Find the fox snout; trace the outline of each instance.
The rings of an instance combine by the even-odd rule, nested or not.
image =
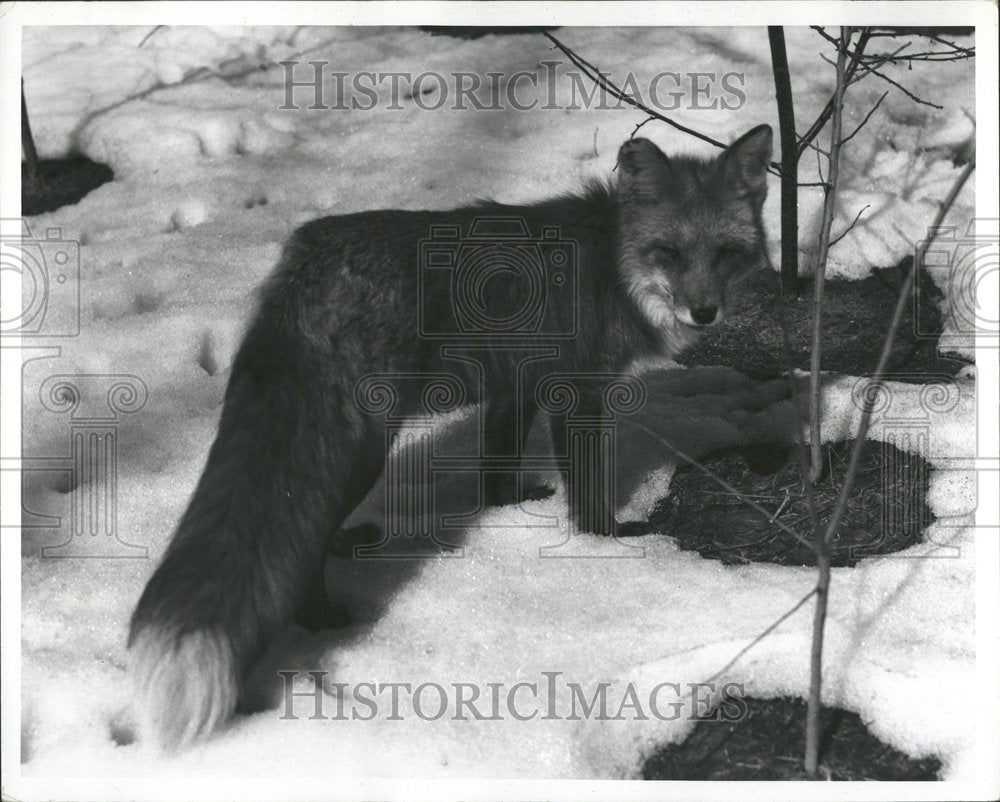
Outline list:
[[[677,310],[677,314],[680,320],[687,325],[695,327],[706,327],[714,325],[722,321],[724,314],[721,305],[712,304],[708,305],[687,307],[681,307]]]
[[[723,319],[728,276],[723,274],[712,262],[706,261],[700,264],[693,264],[689,269],[671,277],[672,292],[676,318],[686,325],[695,328],[703,328],[717,324]]]

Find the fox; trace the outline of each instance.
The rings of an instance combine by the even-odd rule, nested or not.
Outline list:
[[[530,238],[548,243],[554,230],[574,264],[568,291],[546,295],[530,332],[535,342],[552,343],[554,358],[530,363],[525,387],[546,374],[623,374],[677,355],[724,318],[728,290],[739,278],[769,265],[762,215],[772,148],[772,127],[763,124],[746,132],[714,158],[667,154],[646,138],[631,138],[621,145],[612,177],[587,183],[579,191],[520,206],[487,201],[448,211],[371,211],[321,218],[305,223],[290,236],[275,268],[260,290],[257,305],[232,363],[216,437],[193,495],[131,617],[128,639],[133,708],[139,739],[168,752],[187,747],[219,731],[235,716],[248,675],[278,634],[296,622],[314,631],[330,625],[323,574],[326,554],[345,545],[343,523],[380,477],[387,455],[382,421],[357,403],[356,388],[365,375],[420,375],[467,370],[468,404],[482,404],[485,454],[518,454],[538,406],[532,393],[517,390],[509,380],[517,350],[499,347],[507,331],[470,327],[460,302],[477,303],[488,319],[521,326],[518,314],[536,291],[515,268],[497,270],[468,297],[457,297],[455,266],[423,271],[421,250],[431,231],[446,227],[462,242],[482,218],[519,220]],[[485,505],[515,504],[522,498],[516,472],[492,471],[484,485]],[[488,368],[480,372],[445,355],[439,340],[420,332],[443,333],[453,342],[475,341]],[[552,453],[565,453],[565,428],[552,421]],[[602,414],[598,401],[580,396],[594,415]],[[401,397],[404,410],[417,407],[418,398]]]

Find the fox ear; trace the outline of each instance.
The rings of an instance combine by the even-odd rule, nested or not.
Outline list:
[[[728,184],[735,186],[762,201],[766,193],[766,176],[772,153],[772,128],[765,124],[752,129],[727,148],[720,158],[723,165],[725,179]]]
[[[621,182],[626,195],[634,200],[653,200],[659,195],[659,178],[669,167],[669,159],[653,142],[643,138],[634,138],[626,141],[621,147],[618,154],[618,165],[621,171]]]

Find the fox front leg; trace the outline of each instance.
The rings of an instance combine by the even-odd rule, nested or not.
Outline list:
[[[519,492],[520,480],[519,471],[515,468],[498,469],[489,466],[490,457],[520,458],[524,453],[531,425],[538,407],[532,398],[523,398],[519,411],[517,396],[498,395],[489,401],[485,411],[484,440],[484,454],[487,463],[484,486],[486,505],[497,506],[519,503],[529,494]]]

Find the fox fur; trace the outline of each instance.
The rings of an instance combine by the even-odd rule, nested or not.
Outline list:
[[[418,247],[435,224],[457,225],[464,235],[482,215],[523,219],[532,237],[551,227],[576,246],[576,309],[565,303],[546,309],[555,330],[577,316],[573,337],[556,339],[558,359],[537,363],[539,373],[619,373],[678,353],[723,317],[727,287],[742,274],[768,264],[761,215],[772,144],[771,128],[759,125],[713,159],[666,155],[647,139],[629,139],[620,149],[616,178],[574,194],[519,207],[490,203],[443,212],[379,211],[321,218],[303,225],[292,235],[262,292],[259,307],[234,360],[217,435],[189,505],[132,615],[129,642],[134,705],[141,738],[170,751],[208,736],[233,716],[249,671],[275,636],[295,620],[315,629],[324,625],[324,555],[343,537],[340,526],[378,478],[385,460],[383,425],[356,405],[354,393],[359,379],[370,373],[461,372],[461,364],[443,359],[437,342],[419,335],[422,313],[443,331],[460,332],[447,279],[419,287]],[[510,440],[524,435],[536,409],[530,397],[514,398],[510,387],[486,381],[481,398],[472,379],[469,401],[487,403],[485,439],[488,453],[519,453]],[[515,280],[490,286],[495,311],[513,310],[524,300]],[[516,502],[516,481],[499,473],[486,486],[488,504]],[[486,351],[486,359],[497,363],[516,358],[507,350]]]

